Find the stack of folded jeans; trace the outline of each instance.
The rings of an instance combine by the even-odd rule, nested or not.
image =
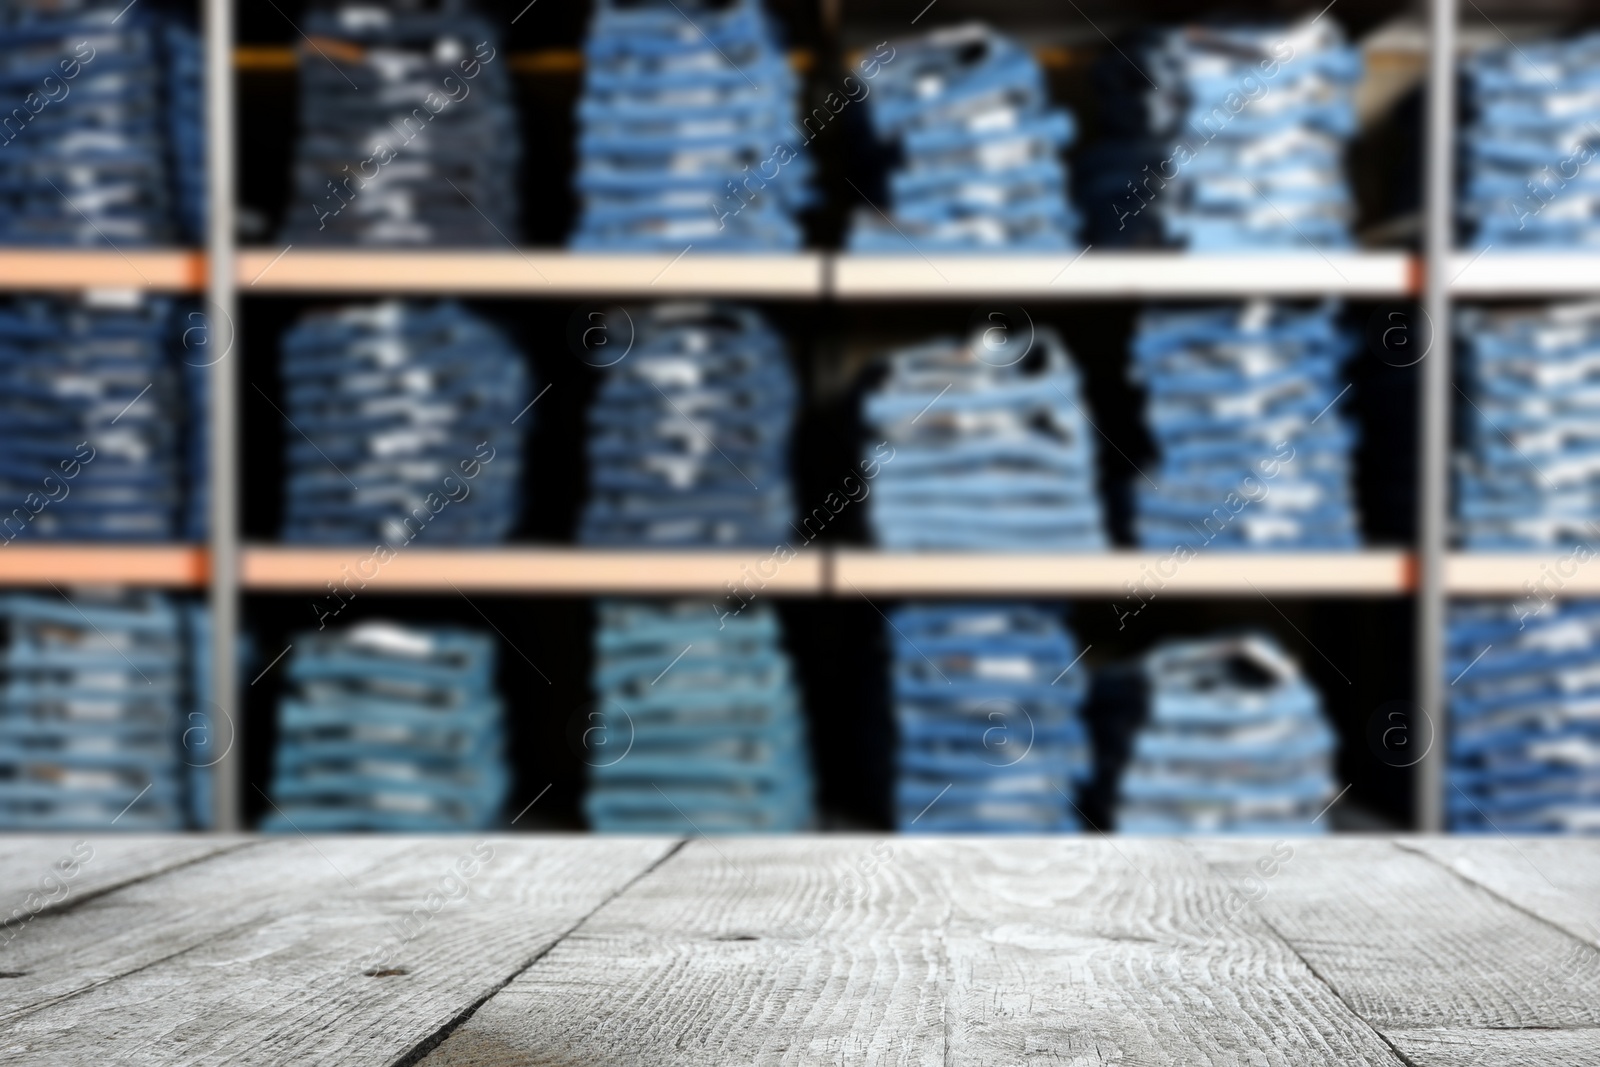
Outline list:
[[[0,309],[0,537],[75,540],[170,540],[174,536],[182,497],[178,433],[180,402],[170,354],[170,302],[131,294],[102,294],[79,300],[28,297]]]
[[[587,43],[584,90],[576,113],[581,130],[575,188],[583,202],[580,224],[569,242],[574,249],[615,251],[680,250],[689,243],[702,250],[736,251],[798,248],[804,237],[794,215],[809,204],[810,158],[789,148],[798,115],[799,83],[778,43],[776,30],[757,0],[598,0]]]
[[[498,30],[460,0],[445,0],[434,12],[355,2],[305,15],[308,46],[300,54],[300,133],[293,173],[294,192],[281,237],[288,243],[374,246],[485,245],[514,241],[520,227],[516,175],[521,153],[508,61],[497,57]]]
[[[1600,832],[1600,603],[1589,601],[1537,601],[1530,598],[1522,602],[1460,604],[1453,609],[1447,631],[1446,677],[1450,680],[1450,742],[1446,806],[1452,831],[1485,833]]]
[[[62,597],[10,596],[0,602],[5,638],[0,648],[0,829],[51,831],[86,828],[138,831],[182,829],[185,821],[185,784],[180,750],[181,708],[185,696],[184,649],[179,615],[173,604],[159,593],[117,595],[75,592],[70,601]]]
[[[865,399],[863,417],[876,439],[894,449],[887,460],[875,444],[873,458],[882,464],[869,509],[876,542],[893,549],[1092,550],[1106,548],[1102,508],[1095,490],[1095,450],[1090,423],[1082,407],[1080,376],[1055,332],[1039,327],[1021,359],[1014,354],[1015,343],[990,349],[979,332],[966,342],[945,337],[890,354],[886,380]]]
[[[1080,655],[1076,641],[1053,612],[1021,604],[908,605],[892,613],[889,638],[893,645],[892,689],[898,733],[895,821],[902,832],[1045,832],[1079,829],[1075,795],[1093,771],[1088,735],[1079,713],[1086,689],[1084,669],[1070,670]]]
[[[1471,308],[1461,311],[1457,325],[1463,344],[1464,398],[1458,420],[1462,449],[1455,461],[1458,536],[1468,548],[1494,550],[1571,545],[1594,540],[1600,515],[1600,317],[1600,303],[1505,309]]]
[[[590,545],[773,545],[787,538],[794,508],[789,469],[789,442],[798,390],[787,362],[783,340],[753,309],[692,303],[659,305],[632,320],[635,330],[631,354],[611,366],[589,412],[590,500],[582,517],[578,540]]]
[[[55,3],[22,3],[0,10],[0,100],[5,100],[0,149],[0,243],[54,245],[149,245],[171,241],[204,207],[192,194],[203,180],[198,126],[190,118],[198,115],[199,98],[189,60],[197,51],[192,31],[158,13],[120,10],[125,5],[89,3],[68,13]]]
[[[1247,304],[1193,309],[1150,309],[1140,317],[1129,376],[1147,390],[1147,425],[1161,452],[1154,474],[1137,482],[1137,539],[1146,548],[1348,548],[1358,547],[1359,532],[1351,482],[1351,458],[1357,434],[1335,408],[1348,386],[1340,384],[1340,367],[1356,346],[1337,321],[1339,308],[1333,301],[1305,309],[1256,300]]]
[[[1593,248],[1600,244],[1600,177],[1590,164],[1600,146],[1595,123],[1600,120],[1600,96],[1595,72],[1600,61],[1600,33],[1591,32],[1570,40],[1534,42],[1477,52],[1463,60],[1465,97],[1471,120],[1462,133],[1463,184],[1459,210],[1469,245],[1476,248],[1552,247]]]
[[[1292,26],[1195,26],[1152,31],[1126,54],[1109,55],[1099,71],[1100,113],[1110,132],[1085,158],[1085,189],[1095,243],[1177,246],[1199,251],[1350,246],[1354,203],[1343,167],[1344,148],[1358,126],[1352,93],[1361,73],[1361,53],[1348,43],[1333,17]]]
[[[398,548],[426,531],[425,543],[444,545],[501,542],[516,523],[520,507],[521,441],[530,419],[520,414],[529,402],[525,359],[496,328],[453,301],[424,304],[393,301],[311,313],[286,334],[283,344],[284,409],[287,421],[285,541],[306,543],[371,543],[375,538]]]
[[[871,207],[857,209],[849,244],[854,251],[883,252],[1001,250],[1056,250],[1078,248],[1079,219],[1067,200],[1068,176],[1060,155],[1076,136],[1071,113],[1051,106],[1040,66],[1026,50],[983,24],[970,24],[937,31],[912,41],[897,42],[891,60],[883,64],[868,111],[876,138],[898,149],[899,163],[888,179],[887,219]]]
[[[599,704],[582,739],[591,781],[584,808],[593,829],[620,832],[773,832],[801,830],[812,824],[812,780],[807,755],[806,729],[791,663],[782,649],[778,618],[767,604],[718,620],[700,601],[665,604],[609,602],[600,604],[594,684]]]
[[[331,831],[380,830],[430,832],[489,828],[497,822],[510,783],[503,748],[502,704],[494,690],[495,644],[486,634],[461,629],[404,627],[388,623],[365,623],[340,631],[307,632],[296,636],[286,673],[294,691],[280,702],[271,794],[272,807],[261,826],[266,831],[320,830]]]
[[[183,537],[191,542],[202,542],[207,540],[210,523],[209,511],[210,507],[209,482],[210,451],[209,364],[192,363],[185,358],[180,359],[186,418],[183,448],[186,460],[187,492],[181,525]]]
[[[202,244],[206,241],[207,197],[205,147],[204,63],[201,42],[195,30],[180,21],[169,20],[162,28],[167,80],[167,116],[168,158],[173,178],[174,206],[178,231],[190,242]]]
[[[1118,831],[1140,833],[1222,832],[1250,834],[1310,833],[1326,831],[1327,823],[1312,822],[1334,795],[1332,761],[1337,739],[1322,713],[1320,696],[1290,657],[1269,637],[1257,634],[1230,638],[1166,643],[1146,655],[1141,668],[1144,715],[1117,783],[1114,821]]]

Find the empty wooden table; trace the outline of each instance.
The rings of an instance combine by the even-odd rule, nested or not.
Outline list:
[[[829,837],[688,840],[522,835],[493,837],[0,838],[0,1064],[330,1064],[507,1067],[514,1065],[982,1064],[1005,1065],[1600,1065],[1600,841],[1489,838],[1218,840]]]

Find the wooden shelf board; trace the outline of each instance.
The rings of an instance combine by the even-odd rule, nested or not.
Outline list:
[[[1297,295],[1339,294],[1401,296],[1416,292],[1419,280],[1413,257],[1400,252],[1197,255],[1157,252],[1094,252],[1053,254],[947,256],[840,254],[833,259],[834,289],[840,298],[871,299],[894,297],[938,299],[959,296],[1005,296],[1066,299],[1180,296]]]
[[[126,545],[13,543],[0,546],[0,586],[26,586],[102,584],[126,584],[169,587],[196,587],[204,584],[208,576],[207,554],[203,548],[187,545]]]
[[[1518,598],[1530,595],[1525,583],[1535,583],[1543,596],[1600,596],[1600,561],[1581,562],[1570,550],[1504,553],[1460,552],[1448,554],[1444,566],[1445,589],[1449,594],[1460,596],[1504,596]]]
[[[368,562],[370,552],[359,547],[309,548],[250,546],[243,551],[241,578],[245,589],[258,592],[319,591],[330,581],[342,589],[347,575],[369,576],[366,592],[450,591],[498,593],[590,594],[725,593],[725,583],[743,584],[747,575],[769,574],[765,587],[753,576],[747,587],[768,594],[817,594],[823,591],[823,567],[819,553],[804,553],[780,566],[766,551],[620,551],[558,547],[439,550],[403,549],[384,565]]]
[[[1576,252],[1536,253],[1504,250],[1492,247],[1483,253],[1457,253],[1451,259],[1452,293],[1458,297],[1536,297],[1550,295],[1600,295],[1600,254]]]
[[[81,290],[99,288],[190,292],[202,290],[205,282],[204,256],[199,252],[185,249],[131,250],[7,248],[0,252],[0,290]]]
[[[1271,595],[1364,596],[1403,595],[1416,585],[1411,555],[1394,549],[1344,553],[1204,552],[1180,564],[1165,553],[1120,550],[1101,553],[1059,554],[975,554],[885,553],[847,549],[834,554],[834,586],[838,595],[989,594],[1084,594],[1125,596],[1129,581],[1164,595]],[[1161,579],[1146,579],[1146,575],[1173,572]]]
[[[681,254],[602,255],[550,250],[394,251],[303,249],[290,246],[287,252],[276,248],[245,249],[239,254],[239,283],[243,294],[270,292],[405,292],[512,293],[534,297],[581,294],[700,295],[807,298],[821,296],[824,286],[821,254],[745,255]]]

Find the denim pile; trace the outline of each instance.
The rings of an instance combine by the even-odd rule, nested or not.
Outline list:
[[[672,603],[602,602],[595,646],[594,687],[598,702],[580,741],[591,784],[583,806],[595,830],[622,832],[774,832],[803,830],[812,824],[812,783],[800,697],[790,660],[782,649],[779,621],[769,605],[756,605],[719,621],[700,601]]]
[[[496,824],[510,783],[504,750],[501,702],[494,689],[495,643],[485,634],[461,629],[408,627],[371,621],[344,629],[302,633],[295,637],[286,673],[293,692],[280,701],[270,805],[261,829],[276,832],[384,830],[416,833],[489,828]]]
[[[78,299],[26,298],[0,308],[0,537],[69,540],[170,540],[175,536],[183,496],[179,441],[181,399],[171,356],[171,305],[167,299],[108,293]]]
[[[1448,621],[1446,658],[1450,719],[1446,804],[1451,831],[1489,833],[1600,832],[1600,603],[1593,601],[1533,601],[1456,604]]]
[[[293,192],[281,240],[297,244],[386,246],[497,245],[516,240],[520,226],[516,175],[522,152],[508,60],[497,53],[498,29],[459,0],[445,0],[433,11],[355,2],[308,12],[303,23],[309,45],[300,52],[300,130],[293,169]]]
[[[598,0],[585,49],[585,81],[577,112],[579,162],[574,184],[583,206],[570,246],[580,250],[681,252],[688,243],[703,251],[739,251],[798,248],[804,236],[794,217],[810,203],[811,158],[792,149],[798,116],[799,84],[779,43],[777,29],[756,0]]]
[[[152,592],[124,595],[72,591],[71,597],[13,595],[0,600],[0,769],[0,829],[15,830],[108,829],[122,831],[176,830],[185,827],[185,761],[180,747],[187,690],[182,622],[173,602]]]
[[[190,826],[201,829],[211,828],[214,821],[214,766],[231,751],[237,739],[236,724],[224,714],[219,721],[218,706],[212,702],[211,637],[210,614],[207,605],[192,602],[181,605],[184,640],[188,652],[187,671],[188,691],[183,725],[178,740],[186,772],[187,813]],[[248,634],[240,634],[240,646],[248,645]],[[240,667],[244,666],[249,657],[241,656]]]
[[[1053,612],[1023,604],[917,604],[893,611],[888,637],[892,644],[892,693],[898,737],[894,807],[896,825],[903,833],[1044,832],[1079,829],[1076,791],[1091,775],[1093,763],[1087,731],[1078,713],[1086,691],[1086,670],[1072,668],[1080,654],[1076,641]]]
[[[398,547],[420,535],[434,545],[495,543],[504,539],[517,521],[520,506],[521,440],[532,416],[521,414],[530,400],[527,364],[499,330],[452,300],[429,303],[390,301],[310,313],[284,336],[282,361],[287,474],[284,541],[307,543],[372,543],[373,538]]]
[[[1069,111],[1051,106],[1042,71],[1031,54],[1014,41],[979,23],[942,29],[911,41],[897,42],[890,60],[883,64],[868,107],[873,134],[899,157],[888,179],[887,219],[872,207],[858,208],[849,241],[851,250],[877,252],[1004,250],[1059,250],[1079,247],[1079,219],[1067,199],[1068,176],[1061,155],[1075,138],[1075,124]]]
[[[124,11],[124,3],[84,4],[17,3],[0,10],[0,209],[0,244],[118,246],[170,243],[180,235],[198,240],[204,199],[195,195],[203,184],[197,39],[190,28],[154,11]]]
[[[1254,300],[1243,305],[1147,310],[1140,316],[1129,375],[1147,391],[1147,425],[1160,453],[1158,466],[1135,483],[1137,540],[1148,549],[1170,549],[1176,546],[1243,548],[1355,548],[1360,539],[1351,481],[1356,430],[1340,416],[1337,406],[1347,385],[1341,383],[1341,366],[1355,349],[1355,340],[1340,327],[1336,301],[1305,308]]]
[[[1188,26],[1151,31],[1125,55],[1109,55],[1097,72],[1101,115],[1109,135],[1089,152],[1083,168],[1094,243],[1175,246],[1206,252],[1350,246],[1355,205],[1343,168],[1344,147],[1358,127],[1352,92],[1361,75],[1362,59],[1331,16],[1296,25]]]
[[[1114,820],[1118,831],[1140,833],[1226,832],[1248,834],[1314,833],[1326,831],[1328,823],[1312,821],[1336,794],[1331,765],[1337,740],[1323,713],[1320,695],[1276,642],[1263,634],[1165,643],[1146,655],[1140,670],[1145,712],[1117,781]]]
[[[772,545],[787,539],[795,505],[789,470],[789,441],[798,395],[782,339],[754,309],[696,303],[659,304],[616,329],[633,328],[631,352],[610,366],[589,413],[590,499],[581,520],[578,540],[589,545]]]
[[[1106,548],[1102,508],[1095,490],[1095,445],[1081,396],[1081,378],[1056,333],[1038,327],[1029,339],[989,346],[982,331],[965,341],[945,337],[891,353],[885,380],[864,401],[863,419],[872,434],[874,459],[882,465],[868,508],[876,543],[892,549],[1091,550]],[[887,441],[893,451],[885,459],[879,443]]]
[[[1474,248],[1552,247],[1593,248],[1600,244],[1600,177],[1592,163],[1600,138],[1596,137],[1600,108],[1595,71],[1600,63],[1600,33],[1591,32],[1568,40],[1531,42],[1480,51],[1462,59],[1465,103],[1471,118],[1462,133],[1462,189],[1459,210],[1467,244]]]
[[[1584,303],[1528,308],[1466,308],[1457,317],[1463,352],[1463,400],[1459,406],[1458,437],[1461,444],[1455,472],[1458,535],[1469,549],[1498,550],[1569,545],[1593,541],[1600,518],[1600,304]]]
[[[209,458],[210,446],[209,363],[191,362],[189,353],[185,352],[180,361],[186,420],[183,446],[187,476],[186,485],[187,493],[180,525],[183,537],[193,543],[207,540],[210,525]],[[192,328],[195,320],[191,319],[187,327]],[[189,317],[200,313],[191,311]]]

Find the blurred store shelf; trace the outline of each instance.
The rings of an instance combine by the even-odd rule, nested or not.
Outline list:
[[[15,587],[120,584],[167,587],[199,587],[208,580],[207,553],[200,547],[185,545],[12,544],[0,545],[0,586]]]
[[[1451,595],[1474,596],[1538,596],[1542,599],[1558,596],[1600,596],[1600,565],[1590,556],[1587,563],[1571,550],[1500,553],[1458,552],[1446,556],[1444,571],[1445,588]]]
[[[1506,298],[1569,295],[1588,295],[1600,291],[1600,255],[1577,252],[1533,253],[1491,248],[1478,253],[1457,253],[1451,261],[1452,294],[1458,297]]]
[[[1415,585],[1415,565],[1410,553],[1397,550],[1377,550],[1352,553],[1244,552],[1203,552],[1179,564],[1169,553],[1137,551],[1071,554],[940,554],[839,551],[833,557],[833,586],[838,595],[867,594],[901,595],[950,594],[1065,595],[1126,595],[1128,582],[1169,595],[1259,595],[1379,596],[1408,594]]]
[[[823,565],[820,553],[803,553],[782,563],[763,550],[657,552],[553,547],[440,550],[402,549],[386,563],[373,562],[370,552],[359,547],[317,548],[251,546],[244,549],[241,578],[245,589],[258,592],[324,590],[329,581],[342,588],[348,576],[354,589],[364,576],[372,592],[390,592],[458,590],[487,593],[602,594],[726,593],[728,584],[771,594],[817,594],[823,591]]]
[[[722,295],[761,298],[811,298],[823,293],[823,260],[820,254],[754,255],[696,254],[692,246],[678,254],[611,255],[570,253],[556,250],[410,251],[247,249],[239,255],[239,282],[244,293],[291,292],[336,293],[360,292],[517,294],[529,296],[610,295]]]
[[[133,289],[184,292],[200,291],[205,285],[205,259],[200,252],[185,249],[123,250],[5,248],[0,254],[0,290],[40,290]]]
[[[1090,252],[1080,254],[932,256],[839,255],[833,259],[833,292],[844,299],[918,298],[935,299],[963,296],[997,296],[1065,299],[1259,295],[1268,296],[1402,296],[1417,292],[1420,279],[1415,259],[1404,252],[1386,252],[1199,255],[1177,252]]]
[[[583,71],[583,53],[576,49],[555,48],[511,53],[510,60],[512,70],[522,75],[572,75]],[[298,56],[294,47],[273,45],[237,46],[234,50],[234,65],[237,70],[252,73],[292,73],[298,68]],[[788,53],[791,67],[800,72],[808,71],[815,61],[812,52],[797,49]]]

